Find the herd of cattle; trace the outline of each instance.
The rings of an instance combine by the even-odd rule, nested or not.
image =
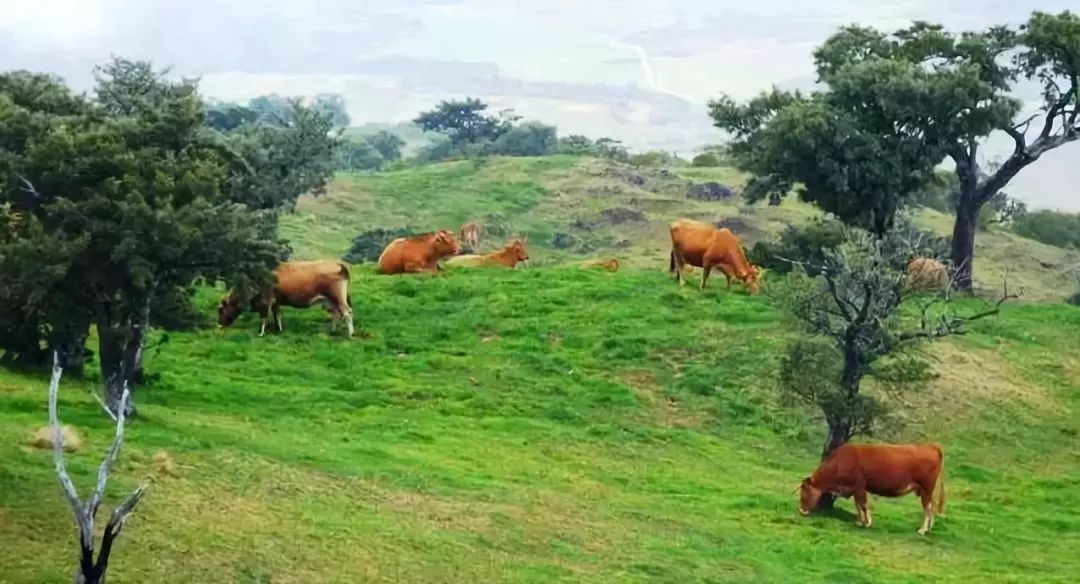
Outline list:
[[[817,507],[824,494],[854,498],[858,525],[870,527],[872,521],[867,502],[867,493],[895,498],[913,492],[921,498],[925,518],[917,533],[925,534],[933,527],[935,512],[941,514],[944,505],[943,454],[938,445],[846,444],[834,450],[796,490],[800,492],[799,512],[805,515]],[[249,299],[236,290],[230,291],[218,304],[218,324],[222,327],[231,325],[247,306],[261,316],[260,336],[264,335],[271,315],[278,332],[283,331],[280,310],[282,306],[301,308],[324,304],[332,316],[332,328],[339,319],[345,321],[349,338],[355,333],[349,292],[350,272],[348,264],[335,260],[283,262],[274,271],[275,283],[268,289],[257,292]],[[737,236],[727,228],[682,218],[670,224],[671,246],[669,269],[680,286],[685,283],[684,274],[692,266],[703,269],[700,287],[704,288],[712,270],[717,269],[724,274],[729,289],[733,278],[739,280],[750,295],[758,292],[761,269],[749,263]],[[502,249],[492,253],[463,255],[458,237],[451,231],[443,230],[391,241],[378,259],[378,273],[388,275],[440,271],[443,260],[448,267],[501,266],[512,268],[529,258],[524,239],[513,239]],[[946,269],[934,260],[916,259],[907,267],[912,280],[940,280]],[[474,221],[461,226],[460,239],[475,253],[479,248],[482,228]],[[620,263],[615,258],[580,262],[579,266],[617,271]]]

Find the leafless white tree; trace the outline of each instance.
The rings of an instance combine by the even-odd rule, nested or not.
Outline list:
[[[104,493],[110,469],[119,453],[124,438],[125,408],[129,395],[128,388],[124,389],[120,404],[115,413],[116,431],[110,447],[99,467],[96,486],[88,499],[84,501],[80,498],[67,471],[64,457],[61,427],[57,412],[58,391],[62,373],[58,355],[54,352],[54,363],[49,388],[49,410],[50,424],[54,434],[53,441],[55,470],[64,494],[72,509],[80,537],[80,561],[74,579],[74,584],[104,584],[109,560],[113,545],[122,528],[148,487],[145,483],[138,488],[113,510],[105,527],[98,556],[94,558],[94,521]]]

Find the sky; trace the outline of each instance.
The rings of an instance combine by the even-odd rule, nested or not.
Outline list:
[[[497,109],[512,107],[522,115],[560,126],[560,132],[616,137],[635,149],[661,148],[688,156],[704,144],[722,139],[706,115],[706,101],[723,94],[745,99],[775,84],[783,88],[810,88],[813,84],[811,51],[841,25],[858,23],[892,31],[917,19],[939,22],[954,30],[976,30],[995,24],[1019,24],[1035,9],[1054,12],[1077,7],[1076,0],[753,0],[381,0],[186,0],[0,0],[0,70],[29,69],[59,74],[80,91],[92,86],[92,69],[114,55],[151,60],[179,75],[200,77],[203,93],[216,98],[241,100],[272,91],[295,96],[337,91],[344,96],[354,123],[405,121],[443,98],[471,96],[482,97]],[[1055,150],[1019,176],[1007,190],[1034,206],[1080,211],[1080,143]],[[992,143],[991,159],[1009,145],[1006,138]]]

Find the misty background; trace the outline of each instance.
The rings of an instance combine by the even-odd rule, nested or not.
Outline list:
[[[203,94],[224,100],[243,100],[266,93],[309,96],[326,92],[343,94],[354,124],[406,121],[443,99],[475,95],[496,109],[513,108],[521,115],[559,126],[560,132],[615,137],[633,149],[663,149],[687,157],[702,145],[724,140],[706,115],[706,101],[724,93],[743,99],[770,87],[812,89],[814,81],[811,51],[841,25],[856,23],[893,31],[917,19],[941,23],[954,30],[981,29],[994,24],[1020,24],[1036,9],[1054,12],[1077,7],[1075,0],[895,0],[887,3],[847,0],[729,2],[717,0],[396,0],[389,2],[322,0],[303,2],[256,0],[166,2],[121,0],[40,0],[34,3],[0,0],[0,70],[25,69],[57,73],[79,91],[91,88],[93,68],[115,55],[151,61],[180,75],[200,77]],[[1080,211],[1080,147],[1071,144],[1048,154],[1034,169],[1019,176],[1007,191],[1035,207]],[[1038,87],[1020,87],[1019,96],[1035,103]],[[1011,142],[1003,137],[997,147],[1006,150]]]

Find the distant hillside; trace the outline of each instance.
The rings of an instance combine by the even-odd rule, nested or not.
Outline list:
[[[358,233],[377,228],[407,228],[419,232],[445,228],[455,230],[465,221],[480,220],[493,232],[484,245],[492,249],[511,236],[529,234],[533,265],[563,262],[569,258],[616,256],[629,266],[666,268],[669,247],[668,224],[676,218],[687,217],[723,223],[735,230],[748,246],[761,239],[775,237],[786,225],[802,223],[820,214],[815,208],[792,199],[777,207],[745,204],[737,194],[722,200],[706,201],[692,197],[692,191],[712,181],[738,192],[746,177],[731,168],[637,169],[607,160],[558,156],[541,158],[496,158],[444,163],[373,175],[340,174],[325,197],[300,199],[297,212],[284,218],[283,231],[293,243],[297,257],[341,257]],[[1041,244],[999,229],[981,233],[977,239],[976,275],[982,287],[999,288],[1007,270],[1013,287],[1020,286],[1029,298],[1063,297],[1074,289],[1076,280],[1063,273],[1066,267],[1080,262],[1080,254]],[[950,216],[924,210],[919,219],[927,227],[946,235],[952,230]]]
[[[376,123],[370,123],[346,128],[345,135],[351,137],[361,137],[375,134],[381,131],[388,131],[396,135],[406,142],[402,150],[405,157],[416,153],[419,149],[431,143],[437,134],[424,131],[412,123],[403,122],[398,124]]]

